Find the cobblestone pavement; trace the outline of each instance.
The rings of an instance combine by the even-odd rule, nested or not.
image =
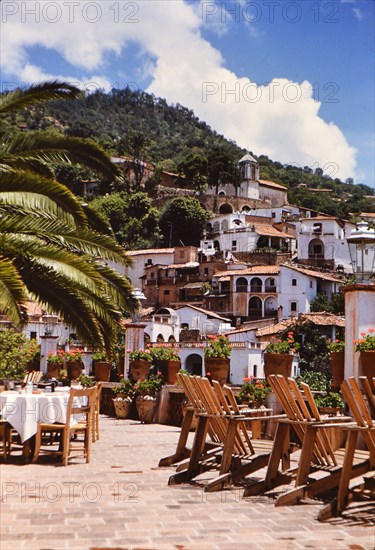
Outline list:
[[[241,498],[242,488],[208,494],[203,492],[201,486],[187,485],[168,487],[167,482],[174,468],[157,468],[158,460],[174,451],[179,429],[162,425],[142,425],[134,421],[122,421],[101,417],[101,438],[92,447],[91,463],[87,465],[78,459],[66,467],[46,462],[33,465],[22,465],[17,456],[1,468],[1,550],[37,549],[42,550],[58,550],[62,549],[87,550],[113,548],[122,549],[170,549],[185,550],[235,549],[242,550],[325,549],[374,550],[375,544],[374,509],[370,509],[368,504],[354,503],[345,517],[321,524],[316,519],[319,503],[275,508],[272,498],[266,497]]]

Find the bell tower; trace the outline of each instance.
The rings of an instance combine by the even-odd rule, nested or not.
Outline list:
[[[239,196],[255,199],[259,199],[259,165],[257,161],[249,154],[251,153],[247,153],[239,160],[238,164],[242,180],[240,187]]]

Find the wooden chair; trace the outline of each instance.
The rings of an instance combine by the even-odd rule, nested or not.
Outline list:
[[[102,389],[103,383],[101,382],[96,382],[95,386],[96,386],[97,391],[95,401],[95,405],[93,415],[92,441],[94,442],[99,439],[100,433],[100,406]]]
[[[294,379],[273,375],[268,377],[270,385],[283,406],[288,418],[287,420],[279,420],[273,448],[265,479],[245,490],[244,496],[263,493],[283,484],[295,483],[294,487],[277,498],[275,505],[289,505],[307,497],[315,497],[335,488],[338,486],[343,464],[345,449],[334,450],[331,444],[328,430],[346,427],[351,418],[338,419],[333,417],[329,419],[321,419],[308,384],[302,384],[302,393],[299,389]],[[280,455],[280,446],[292,427],[302,446],[298,467],[285,471],[279,471]],[[355,465],[353,469],[357,475],[366,470],[366,461],[369,457],[367,452],[356,451]],[[320,472],[319,477],[314,478],[314,472]]]
[[[362,496],[374,499],[375,495],[375,431],[374,398],[369,381],[366,377],[360,377],[360,382],[366,398],[362,395],[358,384],[354,377],[350,377],[348,380],[344,380],[341,385],[341,390],[357,424],[358,425],[345,428],[348,432],[346,444],[344,461],[338,488],[337,497],[331,502],[320,510],[318,517],[321,521],[333,516],[340,515],[346,507],[351,497],[356,493]],[[364,477],[360,484],[349,488],[350,480],[354,477],[353,472],[353,468],[355,461],[357,439],[360,433],[369,453],[369,459],[366,464],[367,470],[359,475],[370,473]]]
[[[38,384],[40,381],[43,375],[43,373],[39,371],[31,371],[25,375],[23,382],[26,384],[28,382],[30,382],[34,384]]]
[[[90,455],[95,402],[97,387],[92,388],[76,389],[70,389],[67,411],[66,424],[51,423],[38,423],[38,430],[36,434],[35,449],[33,457],[33,463],[37,462],[40,453],[42,441],[42,434],[54,433],[60,435],[60,444],[58,450],[52,450],[50,447],[42,450],[46,453],[61,456],[63,465],[67,465],[70,454],[80,448],[87,463],[90,461]],[[74,421],[74,415],[79,415],[79,421]],[[82,435],[84,439],[73,439],[78,435]]]
[[[193,387],[201,408],[199,415],[198,426],[196,431],[190,458],[184,465],[184,468],[169,479],[169,484],[175,484],[190,481],[203,472],[212,469],[219,469],[219,475],[205,486],[205,491],[216,491],[235,481],[239,480],[250,473],[264,467],[267,463],[272,445],[271,441],[259,441],[258,445],[251,438],[246,426],[249,422],[253,422],[254,418],[248,418],[240,414],[234,397],[229,387],[221,388],[220,384],[216,384],[213,388],[207,378],[193,377],[189,382]],[[212,451],[205,451],[206,439],[208,435],[211,441],[215,442],[216,448]],[[264,417],[258,418],[264,420]]]
[[[159,467],[164,467],[179,463],[178,469],[185,469],[187,463],[181,461],[190,457],[192,451],[187,446],[188,436],[189,436],[194,416],[205,412],[203,405],[190,376],[179,373],[177,376],[178,380],[184,391],[185,395],[188,399],[189,405],[186,410],[181,429],[176,449],[173,454],[163,458],[159,462]],[[210,441],[206,443],[204,451],[206,452],[210,451],[214,453],[220,443],[213,430],[209,426],[208,431]]]
[[[11,425],[6,421],[0,418],[0,440],[2,444],[0,451],[5,463],[11,451],[12,442]]]

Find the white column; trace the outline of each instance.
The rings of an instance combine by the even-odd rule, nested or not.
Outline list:
[[[47,371],[47,361],[48,355],[57,353],[58,336],[40,336],[41,344],[41,357],[40,368],[41,372],[46,373]]]
[[[347,286],[341,288],[345,295],[345,378],[352,376],[358,377],[362,374],[359,371],[359,353],[355,351],[355,344],[352,342],[361,338],[361,332],[367,333],[369,329],[375,327],[375,285],[357,284]]]
[[[131,323],[126,326],[125,333],[125,347],[124,370],[124,377],[127,378],[129,373],[129,354],[127,350],[133,351],[140,349],[144,349],[144,336],[145,324],[139,323]]]

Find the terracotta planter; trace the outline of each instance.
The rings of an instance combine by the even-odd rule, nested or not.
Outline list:
[[[83,363],[74,361],[66,361],[66,369],[68,373],[68,378],[71,380],[76,380],[82,373]]]
[[[47,374],[49,378],[58,378],[60,374],[60,370],[63,368],[62,364],[52,363],[51,363],[47,361]]]
[[[157,371],[160,372],[163,379],[163,383],[166,384],[175,385],[177,382],[177,374],[181,367],[181,361],[177,360],[154,360],[154,365]]]
[[[375,350],[368,350],[364,351],[360,351],[360,362],[362,370],[362,374],[368,378],[372,383],[372,378],[375,377]]]
[[[227,383],[228,379],[230,364],[230,359],[225,358],[205,357],[205,366],[206,376],[211,380],[218,380],[221,386]]]
[[[136,404],[139,420],[143,423],[152,423],[156,414],[158,403],[157,397],[151,398],[151,396],[146,396],[146,398],[142,396],[138,396],[136,399]]]
[[[123,399],[115,398],[113,399],[112,399],[114,406],[116,417],[120,419],[124,419],[129,418],[132,406],[132,401],[128,401]]]
[[[103,381],[108,382],[110,377],[111,369],[111,362],[99,361],[94,361],[94,367],[95,379],[98,381]]]
[[[130,374],[129,378],[134,382],[143,381],[147,380],[150,372],[151,364],[149,361],[140,359],[136,361],[130,361],[130,370],[129,374]]]
[[[288,354],[270,353],[264,353],[264,374],[266,379],[270,374],[282,375],[285,377],[291,377],[291,371],[293,356]]]
[[[338,352],[331,352],[331,359],[332,381],[333,386],[335,389],[339,389],[342,381],[344,380],[344,367],[345,351],[340,351]]]
[[[334,416],[336,416],[343,413],[343,409],[339,407],[318,407],[319,413],[323,415]]]

